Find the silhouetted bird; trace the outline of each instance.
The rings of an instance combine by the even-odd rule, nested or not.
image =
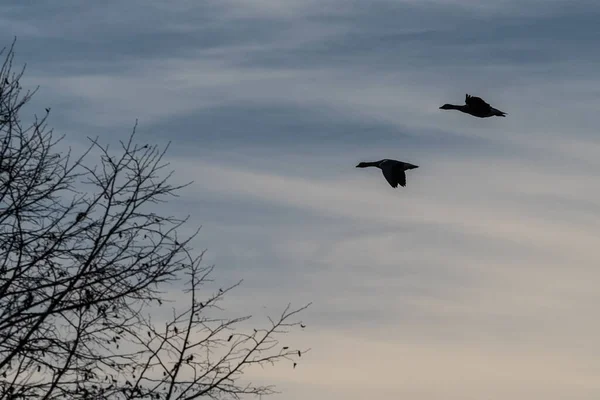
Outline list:
[[[293,368],[295,369],[297,365],[298,364],[294,362],[293,364]]]
[[[286,350],[290,348],[287,346],[285,346],[281,349]]]
[[[505,117],[508,114],[490,106],[489,104],[479,97],[471,96],[468,94],[466,94],[465,105],[444,104],[440,109],[447,110],[458,110],[476,117],[485,118],[495,116]]]
[[[297,351],[299,357],[301,357],[301,352],[299,349],[298,352]]]
[[[79,213],[78,213],[76,217],[76,221],[77,223],[84,219],[86,217],[86,213],[85,212],[81,212]]]
[[[49,113],[50,112],[50,108],[45,108],[46,112]]]
[[[418,168],[418,166],[409,163],[388,159],[384,159],[376,162],[361,162],[355,168],[377,167],[381,169],[384,176],[390,185],[396,189],[399,184],[403,187],[406,186],[406,178],[405,171],[408,170]]]
[[[229,341],[227,342],[231,341],[234,335],[232,335],[234,334],[230,335],[227,341]]]
[[[300,325],[301,328],[305,328],[307,326],[303,324],[300,324]]]

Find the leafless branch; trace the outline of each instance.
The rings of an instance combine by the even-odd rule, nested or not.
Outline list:
[[[277,338],[299,324],[291,320],[308,306],[295,309],[289,307],[265,329],[244,333],[234,329],[251,317],[227,319],[210,316],[224,297],[242,282],[212,294],[205,294],[213,267],[202,266],[202,253],[194,255],[191,242],[197,234],[178,239],[177,231],[187,220],[155,213],[159,205],[174,197],[185,185],[172,185],[164,148],[136,142],[136,128],[114,153],[97,138],[89,138],[89,147],[77,158],[69,151],[59,152],[63,137],[56,138],[46,124],[50,109],[27,125],[20,120],[21,111],[35,92],[23,92],[19,82],[25,70],[13,73],[14,45],[2,50],[4,61],[0,69],[0,399],[32,398],[47,399],[133,399],[147,397],[159,399],[232,398],[273,393],[273,387],[239,383],[244,370],[253,366],[270,364],[300,356],[301,352],[279,346]],[[157,328],[148,314],[152,307],[168,302],[161,290],[165,284],[181,281],[186,276],[184,294],[189,300],[188,308],[173,311],[173,317],[161,328]],[[87,161],[95,157],[99,160],[94,165]]]

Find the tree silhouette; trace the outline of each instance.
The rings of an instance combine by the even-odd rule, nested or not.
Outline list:
[[[46,123],[50,109],[29,124],[22,124],[19,113],[36,91],[23,92],[19,82],[25,71],[13,72],[14,41],[12,47],[3,49],[4,61],[0,70],[0,399],[32,398],[49,399],[191,399],[204,396],[216,399],[275,393],[273,387],[242,383],[242,374],[249,367],[296,359],[301,353],[297,350],[279,346],[277,337],[301,323],[293,319],[309,305],[294,309],[289,306],[265,328],[242,333],[249,317],[225,318],[214,317],[221,311],[217,303],[241,282],[211,294],[205,293],[213,267],[202,266],[202,253],[196,255],[190,245],[197,232],[186,238],[178,238],[177,231],[187,220],[156,213],[160,205],[187,185],[170,185],[171,173],[162,173],[168,165],[163,160],[166,149],[134,143],[135,129],[114,155],[95,138],[80,158],[58,151],[62,137],[56,139]],[[161,288],[183,281],[187,305],[158,326],[152,321],[149,311],[168,302]],[[90,168],[87,160],[95,157],[99,164]]]

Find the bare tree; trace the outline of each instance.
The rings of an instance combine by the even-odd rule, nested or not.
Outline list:
[[[241,333],[247,318],[219,318],[219,301],[239,283],[211,294],[203,293],[213,268],[202,266],[202,253],[194,255],[190,244],[195,235],[182,239],[177,238],[177,229],[187,221],[153,212],[186,185],[170,185],[171,173],[162,173],[168,165],[163,160],[166,149],[134,143],[135,129],[114,155],[95,138],[80,158],[57,151],[63,137],[56,139],[46,125],[49,109],[27,126],[20,119],[20,111],[35,92],[23,92],[19,82],[25,71],[13,72],[14,45],[2,51],[4,62],[0,70],[0,399],[32,398],[49,399],[154,399],[233,398],[274,393],[274,387],[242,383],[242,375],[248,367],[290,360],[301,356],[302,352],[278,345],[277,337],[300,324],[294,320],[307,306],[296,309],[288,307],[264,329]],[[184,310],[173,309],[173,316],[158,327],[151,320],[150,309],[168,302],[160,288],[183,280],[188,301]],[[89,167],[86,160],[98,156],[98,166]]]

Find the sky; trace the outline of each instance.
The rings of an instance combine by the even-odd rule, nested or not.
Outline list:
[[[312,349],[293,370],[288,364],[248,373],[248,379],[265,379],[283,393],[273,400],[327,399],[496,400],[597,400],[600,395],[600,321],[598,317],[600,266],[600,144],[597,117],[600,106],[600,2],[579,0],[313,0],[89,1],[4,1],[0,7],[0,32],[5,46],[17,35],[16,63],[28,63],[24,87],[41,86],[31,105],[31,113],[51,107],[50,125],[78,150],[90,135],[111,143],[128,136],[137,118],[139,141],[164,145],[171,140],[168,158],[179,182],[195,181],[163,209],[165,213],[191,216],[189,231],[202,224],[195,248],[208,250],[205,262],[216,265],[216,278],[224,284],[245,280],[223,306],[263,321],[266,311],[276,315],[289,302],[298,306],[314,303],[301,317],[308,328],[290,335],[290,342]],[[357,162],[393,158],[420,166],[408,173],[406,188],[391,189],[378,169],[355,169]],[[456,111],[438,110],[443,103],[462,104],[465,93],[480,96],[509,115],[505,118],[477,119]]]

